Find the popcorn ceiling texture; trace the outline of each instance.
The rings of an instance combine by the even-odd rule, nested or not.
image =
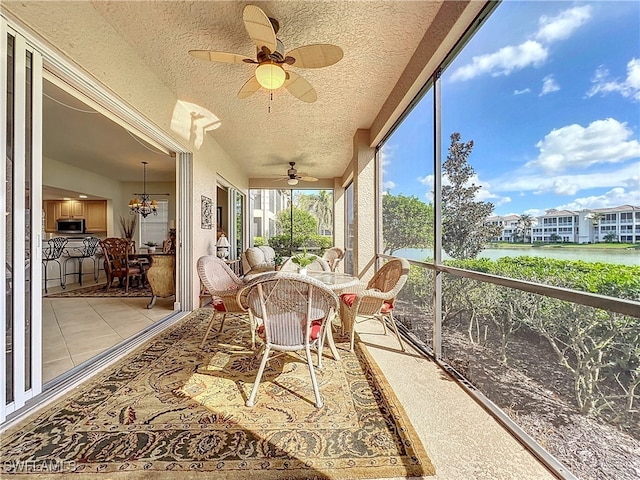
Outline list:
[[[243,101],[235,97],[240,88],[253,74],[254,66],[213,63],[195,59],[186,53],[191,49],[206,49],[255,56],[255,49],[242,23],[242,9],[248,2],[226,1],[135,1],[21,2],[5,1],[2,6],[32,27],[92,74],[156,123],[168,131],[176,99],[191,103],[210,111],[219,121],[219,128],[208,133],[249,177],[267,177],[280,172],[273,169],[293,158],[307,174],[322,178],[340,177],[351,158],[353,134],[359,129],[369,129],[383,110],[386,120],[401,107],[399,99],[410,87],[406,78],[394,89],[403,75],[417,79],[434,53],[434,46],[425,37],[435,18],[451,26],[459,16],[468,24],[469,11],[477,11],[484,2],[402,1],[291,1],[256,2],[267,14],[280,22],[279,36],[287,52],[299,46],[316,43],[332,43],[344,49],[344,58],[335,65],[320,69],[292,69],[309,81],[318,92],[318,101],[312,104],[301,102],[285,91],[274,92],[272,102],[264,90]],[[383,108],[393,90],[395,100]],[[380,125],[386,124],[385,119],[377,119]]]

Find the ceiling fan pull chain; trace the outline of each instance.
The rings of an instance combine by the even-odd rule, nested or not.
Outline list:
[[[273,91],[270,91],[269,100],[268,109],[268,113],[271,113],[271,103],[273,99]]]

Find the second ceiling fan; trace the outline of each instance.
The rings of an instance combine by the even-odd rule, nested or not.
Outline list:
[[[243,19],[246,30],[257,49],[256,60],[240,54],[203,50],[190,50],[188,54],[203,60],[227,63],[240,63],[257,64],[255,73],[243,86],[238,93],[238,98],[247,98],[262,88],[269,90],[274,90],[283,86],[293,95],[304,102],[311,103],[317,101],[317,93],[308,81],[293,71],[284,69],[284,65],[293,66],[300,68],[321,68],[335,64],[343,58],[343,52],[340,47],[329,44],[314,44],[298,47],[285,54],[284,45],[276,36],[279,26],[277,20],[270,18],[258,7],[254,5],[247,5],[243,11]]]

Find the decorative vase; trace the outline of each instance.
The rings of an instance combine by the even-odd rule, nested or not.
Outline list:
[[[305,267],[303,268],[299,268],[298,273],[301,275],[307,275],[307,268]]]
[[[156,249],[156,247],[154,246],[149,246],[147,247],[148,253],[155,253]]]

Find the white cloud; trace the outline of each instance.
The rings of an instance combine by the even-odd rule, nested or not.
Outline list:
[[[395,182],[388,180],[390,181],[387,181],[383,182],[383,191],[391,190],[397,186]]]
[[[573,195],[581,191],[598,188],[602,189],[607,188],[623,187],[631,191],[636,191],[637,198],[636,203],[640,202],[640,171],[638,162],[634,162],[616,170],[612,168],[605,172],[569,175],[550,175],[542,173],[532,174],[522,174],[522,172],[513,172],[501,178],[491,180],[491,184],[494,191],[499,193],[506,192],[532,192],[536,194],[545,194],[549,192],[566,195]]]
[[[597,69],[592,80],[593,85],[586,95],[589,98],[599,94],[613,93],[617,92],[626,98],[630,98],[636,101],[640,101],[640,59],[633,58],[627,64],[627,76],[624,81],[612,80],[609,79],[610,74],[608,70],[602,67]]]
[[[533,217],[537,217],[542,215],[546,212],[545,211],[541,209],[531,208],[533,209],[528,209],[523,212],[523,214],[530,215]]]
[[[603,195],[583,197],[574,199],[572,202],[554,207],[559,210],[565,209],[577,211],[587,209],[614,207],[627,204],[638,205],[640,196],[639,195],[640,191],[629,191],[621,187],[617,187],[608,191]]]
[[[418,181],[429,188],[429,192],[434,190],[434,175],[428,175],[424,177],[418,177]]]
[[[543,16],[539,18],[539,28],[533,38],[515,46],[511,45],[503,47],[495,52],[473,57],[471,63],[462,66],[453,72],[451,79],[455,81],[469,80],[484,74],[490,74],[491,76],[508,75],[514,72],[530,66],[538,67],[545,63],[549,54],[547,46],[554,42],[565,39],[572,35],[575,30],[588,21],[591,17],[591,7],[587,5],[568,9],[561,12],[556,16],[552,17]]]
[[[544,46],[534,40],[529,40],[517,46],[507,46],[502,48],[496,52],[473,57],[471,64],[464,65],[453,72],[451,79],[452,81],[463,80],[468,80],[484,74],[491,74],[491,76],[508,75],[515,71],[520,70],[531,65],[536,66],[542,65],[546,60],[548,56],[548,51]]]
[[[531,92],[530,88],[524,88],[526,89],[518,90],[514,90],[514,95],[519,95],[529,93]]]
[[[539,18],[539,30],[534,37],[541,42],[550,43],[568,38],[575,30],[588,21],[591,17],[591,7],[587,5],[564,10],[558,16],[552,17],[543,16]]]
[[[548,75],[543,78],[543,85],[542,90],[539,96],[543,96],[547,94],[555,92],[560,90],[560,87],[553,76],[554,75]]]
[[[569,169],[585,168],[597,164],[609,164],[622,162],[631,159],[640,157],[640,144],[637,140],[629,138],[634,134],[626,125],[612,118],[594,121],[586,127],[574,124],[552,130],[546,137],[535,145],[540,151],[538,158],[526,164],[527,167],[539,167],[548,172],[559,172]]]

